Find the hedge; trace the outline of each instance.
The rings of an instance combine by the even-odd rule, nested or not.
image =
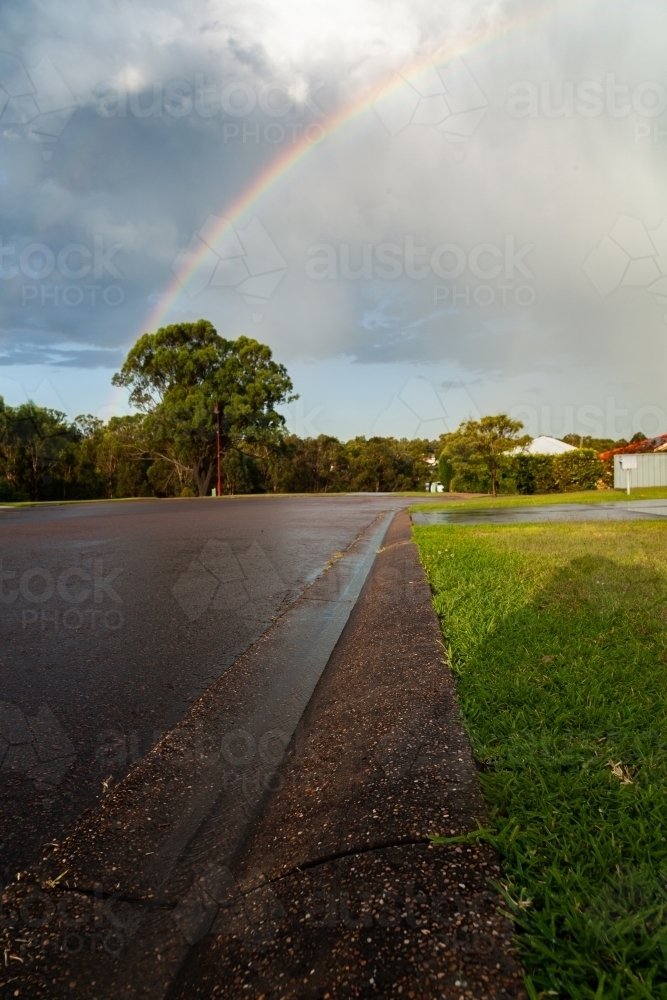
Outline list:
[[[604,478],[605,468],[595,451],[591,449],[577,449],[558,455],[536,455],[524,454],[516,456],[511,460],[514,467],[514,476],[517,492],[524,494],[561,492],[562,493],[596,489],[600,480]]]

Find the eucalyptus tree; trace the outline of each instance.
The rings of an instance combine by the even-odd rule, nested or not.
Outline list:
[[[130,402],[145,414],[143,447],[153,458],[172,464],[182,478],[190,478],[201,497],[208,493],[215,465],[216,451],[215,403],[220,402],[222,444],[224,449],[257,450],[277,442],[283,433],[285,419],[275,408],[297,398],[285,367],[273,361],[270,347],[244,336],[232,341],[221,337],[210,322],[202,319],[197,322],[174,324],[143,335],[131,349],[120,371],[113,378],[113,384],[130,388]]]

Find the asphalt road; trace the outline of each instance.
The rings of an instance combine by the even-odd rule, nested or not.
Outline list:
[[[408,506],[412,498],[368,495],[320,496],[307,497],[266,497],[192,501],[136,501],[29,508],[1,512],[0,669],[0,880],[7,881],[36,859],[44,842],[59,838],[83,810],[97,802],[104,788],[118,781],[218,677],[322,571],[335,553],[343,551],[383,511]]]

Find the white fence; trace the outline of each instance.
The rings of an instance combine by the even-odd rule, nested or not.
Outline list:
[[[667,486],[667,453],[636,454],[637,468],[629,471],[631,488],[659,486]],[[628,473],[621,469],[621,455],[614,455],[614,488],[626,489]]]

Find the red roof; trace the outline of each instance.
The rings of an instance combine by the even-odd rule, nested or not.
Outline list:
[[[618,454],[624,454],[653,452],[667,448],[667,434],[662,434],[645,440],[629,444],[625,446],[600,453],[599,458],[604,461]]]

